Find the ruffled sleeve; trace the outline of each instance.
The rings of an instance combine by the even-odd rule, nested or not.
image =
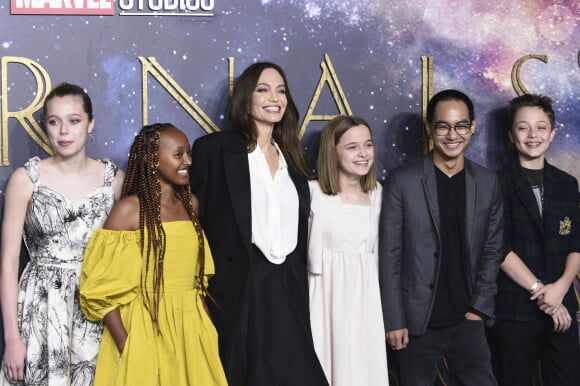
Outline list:
[[[140,285],[140,276],[142,263],[139,245],[139,231],[117,231],[102,229],[98,229],[91,238],[86,248],[80,278],[80,306],[87,319],[93,321],[102,320],[104,316],[121,305],[129,303],[138,296]]]

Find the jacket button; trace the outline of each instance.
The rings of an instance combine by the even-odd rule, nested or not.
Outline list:
[[[439,253],[437,252],[434,253],[434,258],[437,259],[439,258]]]
[[[232,256],[227,256],[227,261],[232,262],[233,258]]]
[[[429,284],[429,289],[433,290],[434,288],[434,284],[432,283]]]

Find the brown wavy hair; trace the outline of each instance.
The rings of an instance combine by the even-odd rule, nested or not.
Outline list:
[[[238,131],[246,138],[249,152],[253,151],[256,147],[258,134],[257,127],[250,112],[252,97],[260,76],[264,70],[270,68],[276,70],[284,81],[287,103],[285,112],[281,120],[274,125],[272,136],[285,156],[289,157],[291,162],[301,175],[308,179],[311,175],[300,146],[299,129],[298,124],[299,114],[290,92],[285,74],[281,67],[271,62],[257,62],[246,68],[236,81],[227,109],[227,121],[229,128]]]
[[[550,97],[540,94],[524,94],[513,99],[509,102],[508,109],[509,126],[508,131],[514,130],[514,121],[516,113],[522,108],[527,107],[536,107],[541,109],[547,116],[550,122],[551,129],[555,128],[556,119],[553,107],[553,101]]]
[[[175,126],[169,123],[157,123],[150,125],[144,126],[135,138],[130,151],[126,176],[123,185],[121,197],[136,195],[139,201],[139,214],[140,246],[141,252],[145,259],[145,271],[141,276],[141,289],[144,300],[145,306],[156,324],[158,320],[158,311],[161,293],[164,285],[163,270],[166,247],[166,234],[161,221],[161,188],[158,171],[159,165],[159,149],[161,133],[166,130],[174,129],[180,131]],[[195,279],[195,288],[201,289],[203,294],[208,292],[204,281],[205,249],[203,231],[196,214],[193,209],[192,200],[189,184],[175,187],[175,193],[188,213],[189,217],[195,228],[199,244],[199,270]],[[146,283],[151,274],[153,278],[153,297],[146,290]]]

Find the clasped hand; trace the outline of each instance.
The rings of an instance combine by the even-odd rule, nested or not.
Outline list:
[[[530,298],[530,300],[535,301],[540,309],[541,310],[548,315],[550,315],[554,323],[554,331],[559,332],[566,331],[571,325],[572,319],[567,309],[562,305],[562,301],[568,289],[562,287],[564,286],[557,281],[556,282],[544,285],[537,289]]]

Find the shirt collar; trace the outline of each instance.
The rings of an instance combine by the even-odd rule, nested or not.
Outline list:
[[[278,152],[279,156],[279,162],[278,169],[287,169],[288,165],[283,155],[283,154],[278,145],[273,139],[272,143],[276,148]],[[259,156],[261,156],[265,157],[265,155],[258,144],[256,144],[255,149],[247,155],[251,158],[255,158]]]

